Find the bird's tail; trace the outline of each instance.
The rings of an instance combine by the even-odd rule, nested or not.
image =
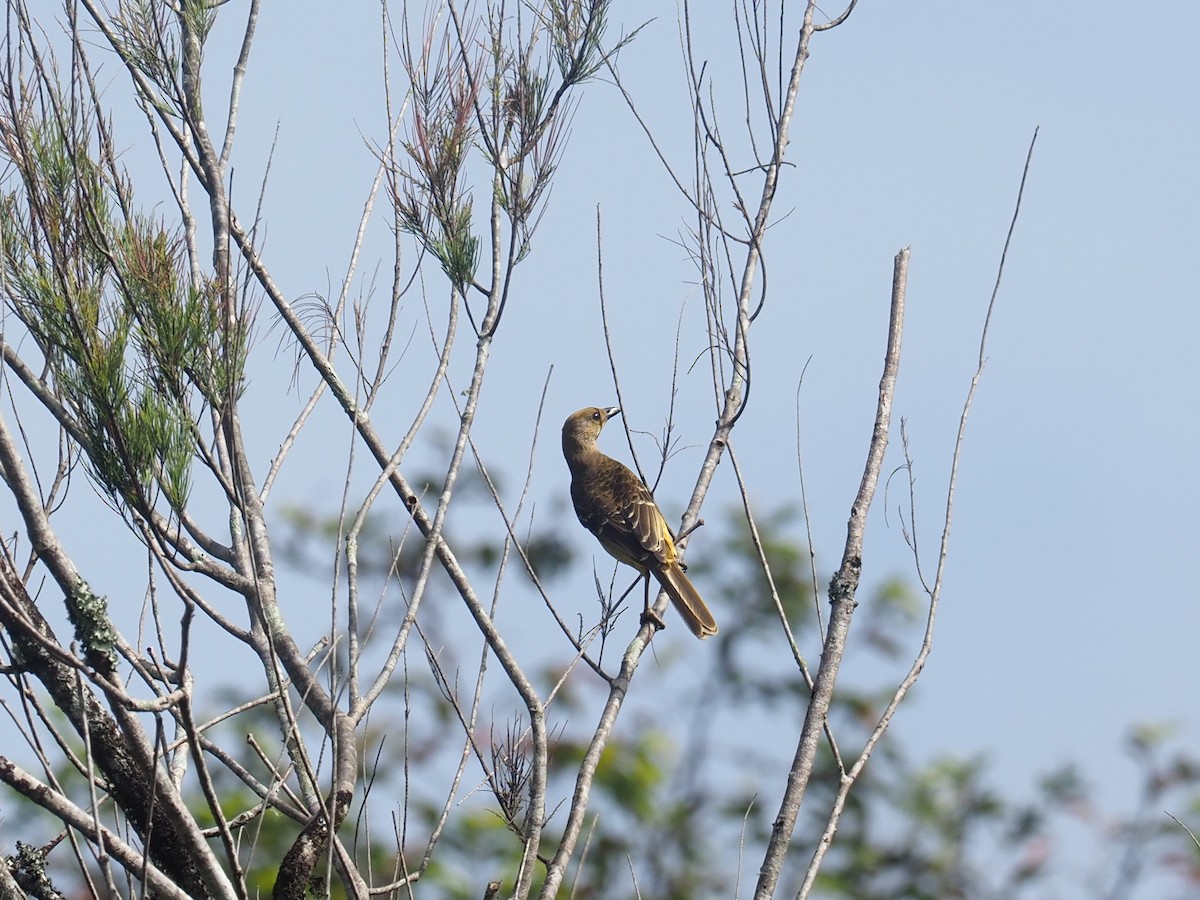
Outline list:
[[[665,590],[688,627],[695,636],[702,639],[717,633],[719,628],[712,614],[680,566],[676,563],[662,569],[653,569],[655,576]]]

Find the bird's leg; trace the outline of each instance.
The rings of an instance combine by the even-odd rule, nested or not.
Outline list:
[[[650,576],[648,571],[644,576],[645,580],[645,586],[644,609],[639,621],[641,625],[652,624],[657,632],[665,629],[665,624],[661,617],[651,609],[649,589],[650,589]]]

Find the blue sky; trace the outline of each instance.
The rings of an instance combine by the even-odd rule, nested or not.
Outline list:
[[[866,450],[884,341],[893,254],[911,245],[907,332],[895,413],[908,421],[916,470],[919,537],[929,554],[939,538],[950,454],[1026,152],[1035,127],[1041,130],[993,324],[961,467],[948,573],[932,659],[893,729],[914,752],[987,753],[1001,784],[1023,791],[1035,775],[1071,758],[1119,805],[1131,802],[1135,784],[1120,741],[1133,721],[1171,721],[1190,747],[1200,736],[1192,691],[1200,596],[1190,564],[1199,545],[1196,404],[1200,382],[1200,115],[1200,70],[1194,50],[1200,7],[1177,2],[1131,8],[1115,2],[977,4],[956,2],[864,3],[844,26],[813,39],[766,255],[770,295],[751,337],[756,382],[734,444],[760,509],[797,499],[796,408],[822,582],[837,560]],[[685,369],[704,350],[703,307],[693,268],[676,242],[691,220],[612,86],[598,81],[583,92],[550,204],[502,328],[479,415],[480,448],[491,465],[517,479],[524,468],[542,384],[553,367],[531,496],[547,509],[566,495],[566,473],[557,452],[557,423],[577,406],[613,402],[596,295],[596,217],[602,220],[605,285],[630,421],[657,434],[668,407],[676,322],[684,322],[677,420],[687,448],[673,459],[658,495],[674,519],[690,490],[715,413],[705,365]],[[265,4],[242,106],[234,184],[244,206],[255,196],[278,127],[265,208],[267,261],[289,296],[328,292],[341,278],[386,127],[379,84],[378,10],[374,4]],[[620,59],[620,71],[674,164],[689,166],[690,137],[674,4],[617,2],[612,24],[626,30],[654,17]],[[261,353],[248,398],[263,410],[254,435],[268,460],[303,398],[277,401],[292,374],[285,354]],[[280,503],[337,495],[342,473],[320,463],[341,438],[309,436],[277,492]],[[913,569],[896,520],[893,493],[889,528],[877,501],[864,554],[865,588]],[[737,89],[724,7],[697,14],[697,33],[720,97]],[[423,311],[415,304],[401,331],[414,339],[403,367],[425,372],[429,358]],[[360,268],[368,282],[379,260],[382,292],[390,235],[377,218]],[[731,471],[723,464],[709,506],[717,510],[736,497]],[[152,167],[151,149],[130,119],[128,159]],[[663,636],[675,651],[700,657],[706,649],[676,627]],[[222,9],[223,28],[239,27],[236,3]],[[121,72],[112,64],[110,96],[124,91]],[[887,470],[902,462],[895,428]],[[701,530],[688,552],[713,552]],[[608,435],[606,449],[625,458],[620,436]]]
[[[1200,318],[1198,70],[1189,38],[1200,30],[1200,10],[1166,3],[1131,28],[1128,7],[1118,3],[987,4],[863,2],[845,26],[815,39],[802,84],[786,172],[766,253],[771,295],[751,337],[757,380],[735,443],[761,508],[796,499],[796,391],[802,365],[811,358],[799,402],[804,461],[822,580],[838,558],[868,438],[885,332],[892,256],[911,245],[908,321],[896,412],[908,421],[918,481],[918,529],[929,551],[939,536],[950,453],[1028,144],[1036,126],[1041,130],[996,313],[962,464],[945,594],[931,662],[895,731],[914,750],[988,753],[1004,783],[1023,788],[1036,773],[1072,758],[1126,801],[1134,786],[1120,743],[1131,722],[1171,720],[1194,745],[1198,726],[1186,683],[1200,622],[1200,598],[1186,565],[1199,541],[1195,456]],[[683,311],[685,364],[703,349],[702,307],[692,266],[675,242],[691,220],[611,86],[595,82],[584,91],[546,216],[503,326],[479,413],[483,452],[514,477],[522,471],[543,381],[554,366],[532,492],[542,505],[562,500],[566,473],[557,457],[557,422],[578,405],[612,402],[596,288],[596,215],[603,220],[605,287],[631,420],[657,434],[667,410],[675,326]],[[279,138],[267,193],[267,256],[293,297],[339,280],[386,127],[379,92],[378,11],[309,3],[301,15],[268,5],[263,11],[240,123],[241,185],[251,197],[277,125]],[[621,72],[674,163],[687,169],[691,147],[674,4],[616,4],[612,24],[626,30],[654,17],[620,59]],[[681,378],[678,415],[687,445],[665,476],[659,495],[676,516],[691,485],[714,414],[704,366]],[[877,502],[868,537],[865,585],[912,571],[894,514],[887,527]],[[737,87],[724,11],[698,13],[697,28],[718,91]],[[733,476],[725,467],[709,502],[717,507],[734,499]],[[339,473],[315,474],[300,463],[299,471],[334,490]],[[384,260],[389,236],[378,227],[371,248]],[[261,391],[276,390],[278,373],[263,373]],[[895,430],[888,469],[901,462]]]

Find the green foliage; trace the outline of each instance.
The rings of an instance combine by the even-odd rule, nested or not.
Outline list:
[[[596,772],[596,783],[617,806],[636,821],[646,823],[654,820],[659,811],[657,801],[665,780],[664,763],[669,762],[671,741],[666,734],[650,727],[639,734],[636,742],[614,741],[607,746],[601,755]],[[586,744],[561,742],[556,747],[552,757],[553,764],[563,771],[571,771],[579,766],[587,749]]]
[[[601,40],[606,31],[606,18],[612,0],[551,0],[547,8],[547,16],[550,22],[548,32],[552,43],[553,55],[563,82],[567,84],[577,84],[589,79],[603,66],[604,56]]]
[[[125,0],[119,6],[112,20],[116,38],[116,45],[128,64],[147,78],[153,84],[162,88],[172,85],[180,70],[180,59],[176,19],[165,5],[149,0]],[[170,107],[170,114],[181,115],[177,104]],[[188,9],[194,8],[195,4],[187,3]],[[161,102],[164,95],[157,98]]]
[[[185,0],[179,5],[187,28],[197,34],[202,42],[207,39],[209,33],[216,19],[216,7],[208,0]]]
[[[481,245],[472,228],[472,196],[463,186],[464,165],[476,134],[475,109],[478,87],[470,81],[460,56],[442,44],[440,57],[433,59],[427,46],[421,59],[406,55],[405,62],[412,85],[412,123],[408,139],[402,142],[409,165],[396,171],[392,188],[399,228],[417,238],[423,246],[437,258],[455,290],[462,295],[472,283]]]
[[[184,276],[183,248],[158,221],[127,212],[118,179],[78,133],[65,131],[58,119],[27,123],[22,142],[7,141],[3,148],[17,175],[15,187],[0,192],[0,244],[7,301],[35,339],[49,367],[53,385],[64,402],[95,480],[116,502],[145,513],[161,494],[170,510],[182,510],[189,494],[191,465],[198,450],[197,417],[204,404],[223,409],[241,392],[249,337],[249,322],[224,315],[214,286],[190,284]]]
[[[404,47],[404,65],[411,84],[411,123],[402,146],[404,158],[392,171],[392,189],[398,229],[412,235],[437,259],[455,291],[464,297],[474,284],[482,244],[473,227],[473,196],[463,184],[472,149],[488,164],[492,182],[493,213],[504,212],[511,230],[507,263],[510,268],[526,258],[541,205],[549,189],[565,139],[572,103],[570,91],[593,78],[634,35],[623,37],[609,50],[604,49],[610,0],[556,0],[544,8],[532,11],[536,26],[522,25],[523,19],[490,8],[486,16],[487,39],[479,41],[479,61],[469,74],[461,44],[476,46],[476,35],[434,29],[416,52],[409,46]],[[493,284],[486,292],[508,291]]]

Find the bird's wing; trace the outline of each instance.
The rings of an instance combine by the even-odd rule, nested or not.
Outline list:
[[[584,526],[594,533],[611,555],[643,570],[648,564],[669,565],[675,561],[676,553],[671,533],[649,490],[633,472],[612,460],[601,476],[590,481],[587,501],[577,511]]]
[[[640,480],[634,479],[635,488],[631,491],[632,499],[626,510],[627,521],[631,532],[641,547],[661,564],[669,565],[675,561],[675,550],[669,527],[657,506],[650,492]]]

